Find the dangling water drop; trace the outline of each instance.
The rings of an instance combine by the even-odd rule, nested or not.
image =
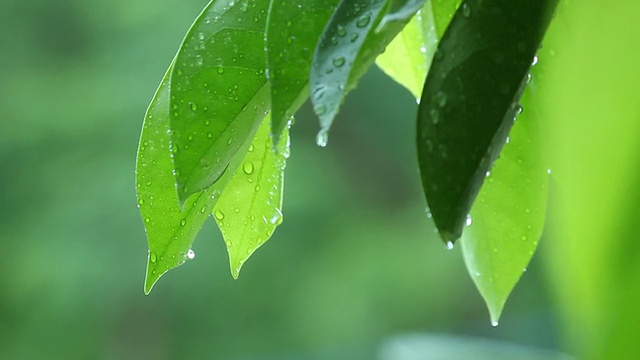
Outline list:
[[[318,146],[322,147],[326,147],[328,142],[328,130],[326,129],[321,129],[318,133],[316,137],[316,142]]]
[[[191,249],[189,249],[186,255],[189,260],[191,260],[195,258],[195,252]]]

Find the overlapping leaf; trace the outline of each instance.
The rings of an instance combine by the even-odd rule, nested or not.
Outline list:
[[[556,0],[520,0],[490,3],[475,0],[467,0],[460,6],[441,40],[424,87],[419,108],[417,137],[419,162],[424,190],[430,210],[439,232],[444,241],[451,243],[460,237],[469,212],[488,171],[502,149],[518,108],[518,101],[523,89],[527,73],[551,16]]]
[[[436,49],[438,38],[435,30],[432,9],[429,1],[415,15],[398,35],[387,47],[386,51],[376,58],[376,64],[393,79],[407,88],[415,98],[419,100],[427,72]]]
[[[268,4],[268,0],[214,1],[207,6],[188,32],[177,56],[171,76],[170,119],[172,150],[179,197],[182,203],[190,195],[206,189],[220,177],[233,156],[259,123],[268,109],[269,90],[265,73],[264,34]]]
[[[289,144],[288,129],[285,129],[277,151],[273,151],[274,146],[271,134],[271,122],[268,116],[259,129],[252,144],[242,162],[233,175],[217,203],[213,214],[225,240],[229,256],[231,271],[234,278],[238,277],[241,267],[254,251],[265,243],[271,237],[276,227],[283,221],[282,208],[283,183],[285,163],[289,153]]]
[[[318,135],[317,141],[319,145],[325,146],[328,138],[328,131],[343,99],[347,92],[354,86],[356,82],[369,68],[375,59],[402,29],[410,19],[403,17],[397,21],[388,22],[383,28],[376,28],[386,13],[386,2],[382,0],[343,0],[340,4],[328,23],[316,48],[311,69],[310,81],[311,99],[314,105],[314,110],[320,119],[321,129]]]
[[[313,54],[316,44],[321,35],[325,25],[338,4],[339,0],[271,0],[269,10],[266,37],[266,46],[269,74],[271,85],[272,117],[272,132],[277,144],[278,138],[297,109],[308,96],[309,73]]]

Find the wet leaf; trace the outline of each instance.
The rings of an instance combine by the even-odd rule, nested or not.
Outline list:
[[[264,33],[268,4],[266,0],[231,1],[211,1],[189,30],[177,56],[171,76],[170,119],[172,149],[177,181],[179,199],[184,202],[188,196],[208,188],[221,176],[231,159],[248,137],[259,125],[269,107],[269,91],[265,71]]]
[[[375,29],[386,12],[386,2],[382,0],[343,0],[338,7],[325,28],[314,54],[311,70],[310,81],[311,98],[315,112],[320,118],[321,129],[318,135],[317,141],[320,146],[325,146],[327,142],[329,129],[344,97],[349,90],[354,87],[356,82],[369,68],[375,59],[402,29],[408,20],[390,22],[376,33]]]
[[[214,217],[224,237],[229,256],[231,271],[234,278],[238,277],[241,267],[251,254],[266,242],[271,236],[277,226],[283,222],[282,205],[284,170],[289,151],[288,129],[284,129],[283,138],[275,152],[271,136],[271,120],[267,117],[258,131],[253,142],[242,162],[231,178],[214,209]]]
[[[419,99],[427,72],[436,49],[438,40],[434,25],[433,15],[431,9],[431,5],[428,1],[415,15],[404,28],[387,47],[386,51],[376,58],[376,64],[388,75],[396,81],[408,89],[416,99]]]
[[[271,0],[269,11],[266,38],[266,46],[271,90],[273,135],[277,140],[294,114],[308,96],[309,73],[313,54],[316,44],[325,26],[340,0],[309,0],[305,1],[293,0]]]
[[[171,171],[173,167],[170,150],[169,127],[169,74],[167,74],[158,89],[147,111],[141,136],[136,167],[136,187],[139,207],[145,227],[149,249],[147,272],[145,282],[145,293],[149,293],[157,280],[167,271],[184,263],[196,235],[209,214],[221,188],[217,185],[189,199],[182,209],[178,201],[175,184],[175,178]]]
[[[556,0],[517,0],[505,2],[492,2],[469,0],[462,3],[441,40],[425,83],[419,108],[417,138],[419,163],[423,185],[429,207],[439,233],[445,242],[451,243],[460,237],[471,207],[484,181],[486,173],[500,153],[511,128],[518,108],[518,102],[526,81],[526,76],[550,19]]]
[[[521,101],[525,109],[518,117],[509,135],[509,143],[505,145],[499,158],[495,163],[480,192],[471,210],[472,223],[461,239],[463,253],[466,265],[470,275],[488,306],[492,323],[497,324],[507,298],[527,267],[536,249],[544,227],[546,211],[548,174],[548,163],[544,157],[538,111],[541,96],[535,79],[545,70],[537,65],[532,71],[534,80],[528,84]]]
[[[429,3],[431,4],[435,26],[435,30],[439,37],[441,38],[452,19],[455,13],[461,2],[461,0],[430,0]]]

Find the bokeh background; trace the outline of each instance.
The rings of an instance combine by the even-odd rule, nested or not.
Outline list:
[[[195,259],[164,276],[148,297],[142,293],[147,251],[143,224],[137,210],[134,185],[135,155],[144,112],[182,37],[206,1],[140,0],[86,1],[74,0],[26,2],[3,0],[0,7],[0,359],[392,359],[398,347],[411,352],[411,342],[458,350],[471,339],[487,339],[482,346],[510,343],[526,347],[563,351],[551,286],[547,286],[541,262],[537,254],[507,304],[500,326],[492,328],[483,302],[466,273],[459,248],[448,252],[435,235],[420,187],[414,145],[415,99],[374,67],[350,96],[332,131],[327,149],[314,145],[318,123],[307,105],[302,109],[293,128],[291,156],[286,169],[284,220],[272,239],[251,258],[236,281],[231,278],[223,241],[213,221],[208,221],[194,243]]]

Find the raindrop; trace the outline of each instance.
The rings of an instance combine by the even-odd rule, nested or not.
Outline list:
[[[435,95],[435,101],[439,107],[443,107],[446,105],[447,101],[447,96],[444,92],[440,91]]]
[[[342,56],[336,56],[332,61],[333,65],[336,67],[342,67],[345,63],[345,58]]]
[[[497,327],[499,324],[499,322],[494,320],[492,322],[491,320],[491,324],[493,327]]]
[[[452,250],[454,246],[453,242],[451,241],[447,241],[445,244],[447,250]]]
[[[469,18],[471,14],[471,10],[467,3],[464,3],[462,6],[462,10],[463,16]]]
[[[536,54],[533,58],[531,65],[533,66],[537,64],[538,62],[538,57]]]
[[[151,263],[155,263],[157,260],[157,256],[155,252],[151,252],[150,257],[150,259]]]
[[[355,33],[351,35],[350,40],[352,43],[356,42],[359,37],[359,34]]]
[[[197,104],[192,102],[191,101],[190,106],[191,110],[193,111],[197,111]]]
[[[250,145],[249,149],[248,147],[248,152],[253,152],[254,150],[254,145]]]
[[[347,32],[345,27],[341,25],[338,25],[337,28],[337,35],[341,37],[342,37],[346,36]]]
[[[182,226],[185,226],[186,224],[186,219],[182,219],[180,222],[181,227]]]
[[[356,24],[357,27],[362,28],[368,25],[370,21],[370,16],[367,14],[361,16],[357,19]]]
[[[218,67],[217,72],[219,74],[223,74],[225,71],[226,70],[222,67]]]
[[[314,106],[314,110],[318,116],[321,116],[325,114],[326,110],[326,105],[324,104],[316,104],[318,105]]]
[[[328,142],[328,131],[325,129],[321,129],[318,133],[316,137],[316,142],[318,146],[322,147],[326,147]]]
[[[467,215],[465,222],[465,226],[467,227],[471,226],[473,221],[472,220],[471,216],[469,215]]]
[[[254,169],[254,165],[250,162],[248,161],[243,164],[243,170],[245,174],[249,175],[253,173]]]
[[[240,213],[240,208],[235,208],[234,211],[236,213]]]
[[[186,255],[189,260],[191,260],[195,258],[195,252],[191,249],[189,249]]]
[[[215,210],[214,215],[214,217],[218,220],[223,220],[225,218],[225,214],[221,211],[219,210]]]

